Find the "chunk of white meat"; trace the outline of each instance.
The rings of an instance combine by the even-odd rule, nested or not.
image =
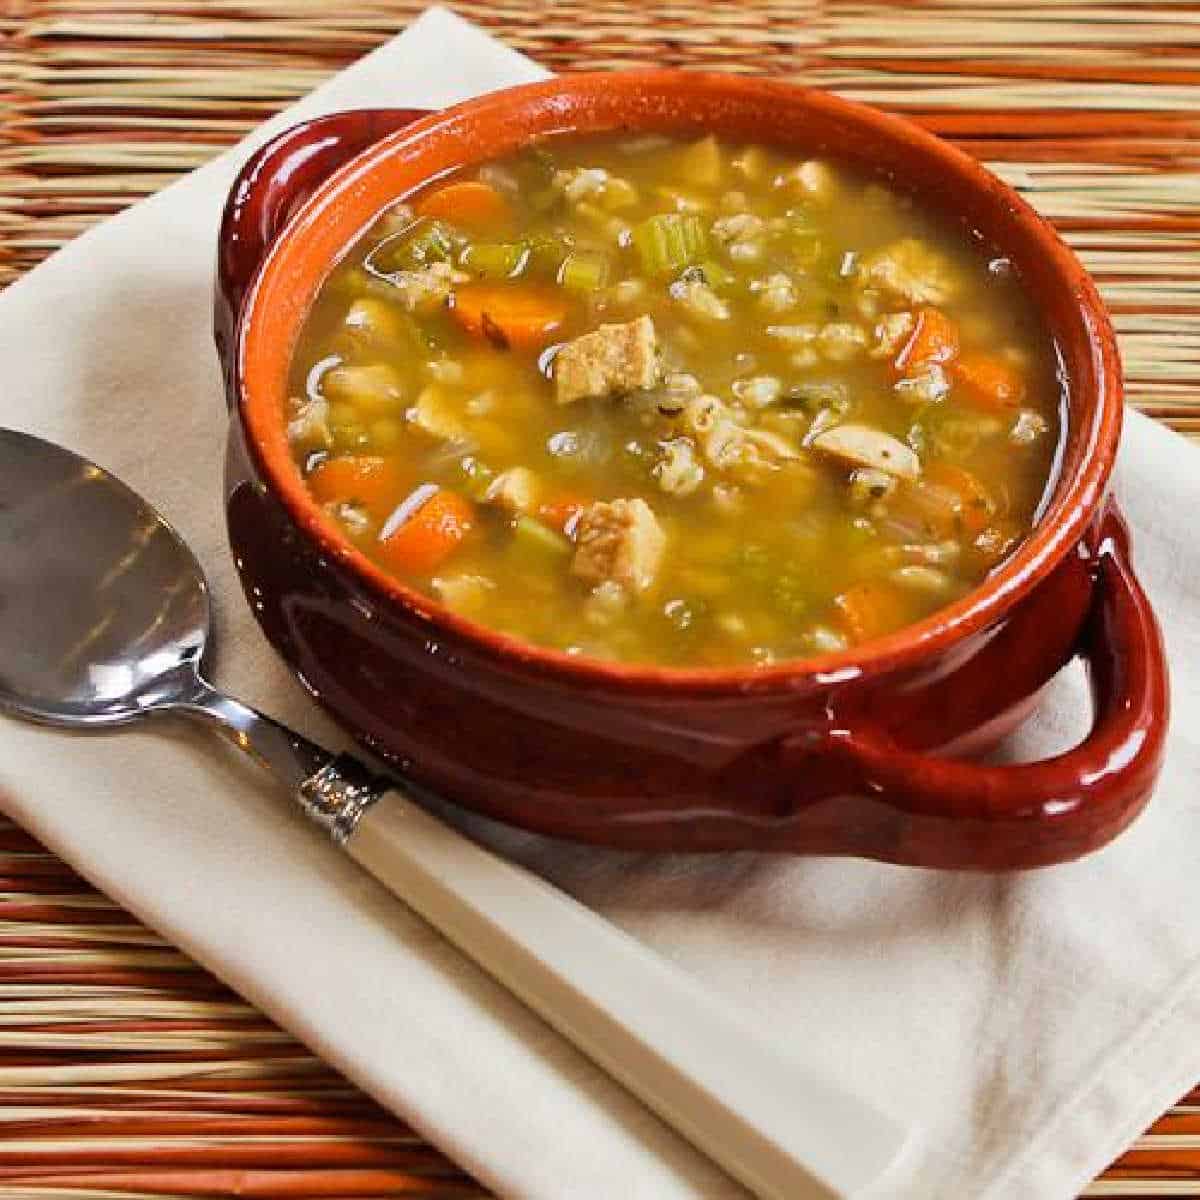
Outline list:
[[[565,344],[555,357],[553,367],[558,404],[568,404],[586,398],[607,398],[654,386],[659,377],[660,365],[656,333],[651,318],[643,315],[630,323],[605,325]]]
[[[537,501],[538,483],[536,476],[529,468],[519,466],[503,471],[492,480],[484,495],[485,502],[493,505],[515,516],[526,515],[533,511]]]
[[[652,510],[641,498],[594,502],[579,515],[575,532],[576,550],[571,570],[574,575],[593,585],[613,583],[632,591],[643,591],[653,584],[666,546],[666,536]]]
[[[855,468],[863,467],[875,469],[906,480],[916,480],[920,474],[920,460],[910,447],[896,438],[879,430],[860,424],[848,423],[838,425],[818,434],[810,443],[813,449]]]
[[[950,299],[956,290],[957,283],[950,265],[943,256],[916,238],[904,238],[868,256],[860,264],[858,276],[861,286],[879,290],[914,304],[941,304]]]

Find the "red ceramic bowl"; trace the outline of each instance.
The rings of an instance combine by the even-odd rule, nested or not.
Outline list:
[[[466,806],[537,831],[616,846],[681,851],[735,848],[854,855],[928,866],[1012,869],[1069,860],[1117,835],[1146,802],[1160,767],[1169,706],[1163,648],[1154,617],[1129,567],[1127,537],[1106,495],[1123,416],[1121,378],[1114,335],[1091,280],[1053,231],[1018,196],[966,155],[899,119],[822,94],[770,80],[659,71],[568,76],[487,96],[437,114],[387,110],[351,112],[306,123],[276,139],[249,161],[231,192],[221,232],[216,326],[232,414],[227,480],[229,533],[244,587],[265,633],[316,697],[372,751]],[[385,205],[444,172],[514,150],[543,135],[565,131],[707,131],[835,157],[910,191],[1013,260],[1060,350],[1069,412],[1057,483],[1038,528],[1018,552],[967,598],[894,635],[843,653],[761,669],[684,670],[595,663],[522,643],[464,619],[388,577],[337,534],[310,499],[288,452],[282,417],[288,359],[310,302],[334,262]],[[1095,727],[1081,746],[1041,763],[997,767],[971,761],[1021,722],[1047,681],[1077,652],[1088,660],[1095,694]]]

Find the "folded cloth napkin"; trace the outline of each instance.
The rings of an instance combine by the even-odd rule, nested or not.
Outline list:
[[[455,814],[454,819],[661,950],[794,1053],[917,1124],[917,1141],[882,1191],[891,1200],[1070,1198],[1200,1075],[1200,751],[1194,730],[1200,711],[1200,552],[1191,523],[1200,507],[1200,456],[1182,440],[1131,413],[1120,463],[1121,491],[1135,530],[1137,564],[1165,626],[1174,672],[1175,721],[1166,773],[1148,812],[1111,847],[1076,864],[1010,877],[948,875],[852,861],[735,855],[684,858],[612,853],[551,842]],[[545,1199],[734,1197],[744,1192],[294,816],[271,782],[209,735],[167,722],[108,736],[78,736],[0,720],[0,805],[92,881],[194,956],[503,1195]],[[435,10],[217,161],[83,236],[0,297],[1,423],[61,441],[110,468],[158,505],[192,545],[211,577],[218,643],[209,667],[217,683],[330,746],[344,743],[269,650],[243,602],[224,541],[220,483],[226,416],[209,329],[214,240],[224,192],[252,146],[299,117],[356,105],[443,105],[486,90],[540,77],[543,71],[446,12]],[[1065,672],[1013,750],[1036,756],[1078,737],[1088,718],[1079,672]]]

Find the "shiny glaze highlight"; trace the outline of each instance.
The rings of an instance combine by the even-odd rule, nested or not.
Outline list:
[[[665,850],[754,849],[859,855],[922,865],[996,869],[1040,865],[1085,854],[1117,834],[1145,804],[1159,769],[1167,718],[1166,672],[1158,626],[1128,565],[1128,539],[1105,497],[1121,423],[1120,373],[1114,336],[1091,281],[1054,233],[1023,201],[971,159],[896,117],[773,81],[663,71],[576,76],[484,97],[439,114],[378,110],[311,121],[273,141],[248,164],[230,196],[219,249],[217,328],[233,414],[227,475],[229,536],[265,633],[327,708],[370,748],[466,805],[539,831],[607,844]],[[763,669],[673,670],[590,662],[525,645],[457,617],[379,572],[323,522],[290,462],[279,416],[287,357],[308,302],[332,260],[385,203],[442,171],[506,151],[543,131],[714,128],[870,164],[961,218],[1011,257],[1039,298],[1062,351],[1071,412],[1059,483],[1035,536],[978,590],[926,621],[851,652]],[[987,768],[959,758],[994,745],[1029,712],[1042,686],[1078,650],[1089,660],[1097,699],[1097,724],[1082,746],[1045,763]]]

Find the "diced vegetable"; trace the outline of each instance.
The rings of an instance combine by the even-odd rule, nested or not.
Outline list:
[[[360,506],[377,520],[383,520],[399,501],[404,491],[401,472],[397,460],[376,456],[340,456],[324,460],[307,478],[307,484],[316,499],[324,504],[345,503]]]
[[[465,436],[466,431],[463,419],[452,398],[453,394],[441,385],[431,383],[421,391],[414,406],[407,413],[409,421],[420,430],[435,438],[446,440],[458,440]]]
[[[667,278],[678,274],[686,267],[700,262],[707,257],[708,241],[703,222],[694,214],[669,213],[655,215],[635,226],[632,231],[632,241],[639,255],[643,270],[655,278]]]
[[[412,334],[412,328],[408,323],[408,318],[393,307],[374,297],[364,296],[354,300],[347,312],[344,323],[347,330],[365,342],[399,342]]]
[[[540,520],[527,516],[519,516],[514,524],[514,549],[523,552],[531,552],[535,557],[544,558],[548,556],[552,558],[565,559],[570,555],[572,548],[571,543],[566,537],[550,528]]]
[[[451,311],[458,323],[470,334],[487,340],[498,349],[539,349],[547,344],[566,319],[567,308],[559,292],[536,284],[496,284],[480,283],[461,286],[456,290]]]
[[[569,291],[585,294],[595,292],[606,285],[610,269],[610,262],[607,256],[599,252],[580,251],[569,254],[563,262],[558,274],[558,282]]]
[[[895,630],[906,622],[908,615],[908,607],[901,592],[891,583],[878,580],[865,580],[854,584],[835,599],[834,606],[846,633],[853,642],[859,643]]]
[[[970,352],[960,356],[951,366],[953,376],[958,386],[954,390],[955,394],[961,393],[968,402],[985,410],[995,412],[1019,409],[1025,397],[1025,385],[1021,373],[1006,360],[997,356],[978,352]]]
[[[615,211],[637,205],[639,197],[637,189],[627,180],[619,176],[610,176],[598,198],[598,202],[608,211]]]
[[[342,365],[332,368],[323,375],[321,382],[322,393],[327,399],[353,406],[361,416],[372,416],[399,412],[404,398],[403,384],[397,369],[386,362],[362,365]]]
[[[475,521],[474,508],[468,500],[447,489],[438,489],[379,542],[380,555],[394,568],[415,574],[427,574],[443,563],[460,545],[473,528]]]
[[[460,257],[460,265],[466,270],[485,279],[501,279],[518,277],[525,269],[530,257],[530,248],[526,242],[508,243],[480,243],[468,244]]]
[[[527,515],[533,508],[540,488],[539,481],[528,467],[518,466],[507,469],[495,477],[485,494],[485,501],[511,514]]]
[[[539,505],[538,516],[553,528],[566,532],[578,516],[588,505],[589,501],[577,495],[568,493],[560,493],[545,500]]]
[[[888,434],[864,425],[848,423],[836,426],[817,435],[811,442],[812,448],[852,466],[873,468],[906,479],[916,479],[920,473],[920,461],[910,447]]]
[[[896,369],[902,374],[915,375],[934,365],[946,364],[957,356],[959,349],[959,334],[957,324],[938,309],[929,306],[918,309],[916,316],[916,324],[911,336],[897,356],[895,362]]]
[[[465,478],[464,490],[471,499],[477,501],[483,501],[495,477],[495,472],[487,465],[471,455],[467,455],[459,460],[459,466]]]
[[[281,388],[278,417],[323,528],[407,583],[499,631],[575,656],[689,668],[753,667],[842,650],[925,617],[973,588],[1029,534],[1061,443],[1059,359],[1018,273],[1001,269],[958,223],[832,156],[808,159],[784,147],[732,146],[720,136],[626,137],[555,137],[437,183],[368,224],[316,293]]]
[[[414,222],[403,232],[382,243],[367,260],[367,265],[379,271],[388,272],[425,267],[434,263],[449,261],[453,250],[453,241],[449,230],[439,220],[421,219]]]
[[[674,164],[675,172],[684,182],[696,186],[709,188],[719,186],[723,173],[723,155],[715,137],[710,135],[691,144],[679,153]]]
[[[484,182],[468,180],[449,184],[418,200],[416,209],[421,216],[444,219],[465,228],[476,230],[492,229],[506,224],[512,220],[512,210],[508,200],[498,191]]]
[[[526,239],[531,251],[525,273],[553,278],[557,278],[563,262],[570,252],[574,243],[570,237],[541,234]]]
[[[996,509],[996,504],[987,490],[976,476],[958,465],[944,461],[936,461],[927,465],[925,472],[925,482],[928,486],[945,490],[954,496],[955,517],[961,531],[971,534],[978,534],[989,524]]]

